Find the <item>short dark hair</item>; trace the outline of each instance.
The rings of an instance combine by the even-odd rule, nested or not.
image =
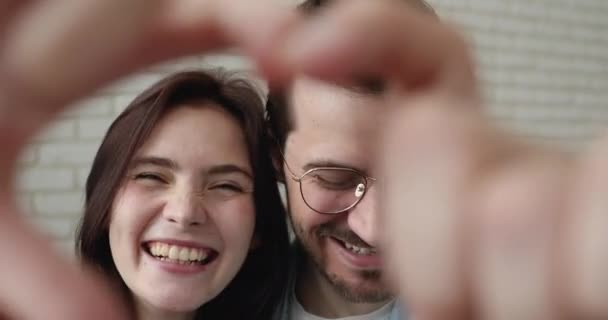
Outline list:
[[[320,11],[320,9],[325,7],[336,0],[307,0],[303,2],[297,7],[301,10],[306,13],[315,13]],[[432,15],[436,15],[435,11],[431,5],[424,0],[405,0],[406,3],[415,7],[416,8],[421,10]]]
[[[110,250],[108,230],[112,205],[118,191],[122,185],[133,157],[149,137],[153,129],[170,110],[188,104],[202,102],[214,102],[239,122],[244,134],[254,175],[255,233],[260,245],[251,250],[238,274],[219,295],[198,309],[196,319],[270,319],[280,304],[286,292],[287,273],[285,265],[289,244],[285,212],[283,208],[268,149],[263,117],[263,103],[258,90],[247,81],[218,71],[189,71],[172,75],[158,82],[135,98],[110,126],[95,157],[86,184],[85,210],[77,232],[76,251],[82,261],[95,267],[112,280],[132,303],[132,295],[116,269]]]
[[[293,129],[289,109],[289,98],[291,87],[271,87],[267,97],[265,118],[267,127],[273,144],[273,148],[276,147],[283,149],[289,132]],[[347,88],[360,93],[366,93],[377,94],[384,89],[384,83],[378,79],[363,79],[354,86]],[[298,6],[298,10],[310,15],[316,14],[336,0],[306,0]],[[424,0],[402,0],[407,4],[411,5],[425,13],[437,18],[437,16],[433,8]]]

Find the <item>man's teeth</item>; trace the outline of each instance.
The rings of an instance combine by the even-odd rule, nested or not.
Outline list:
[[[376,249],[374,248],[365,248],[353,245],[347,242],[344,242],[344,244],[346,248],[354,253],[361,255],[371,255],[376,254]]]
[[[207,258],[207,252],[201,249],[185,247],[158,242],[154,242],[149,244],[149,249],[151,254],[156,257],[162,260],[168,260],[174,262],[182,263],[195,262],[201,262]]]

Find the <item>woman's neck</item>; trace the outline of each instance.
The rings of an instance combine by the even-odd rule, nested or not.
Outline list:
[[[139,320],[194,320],[194,312],[177,312],[159,309],[152,306],[148,304],[140,302],[136,302],[136,306],[137,318]]]

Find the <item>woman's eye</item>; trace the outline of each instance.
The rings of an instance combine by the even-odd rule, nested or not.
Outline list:
[[[210,189],[222,190],[227,191],[237,192],[239,193],[243,192],[243,188],[239,187],[241,186],[230,184],[219,184],[211,187]]]
[[[153,173],[138,173],[140,174],[136,174],[134,177],[135,180],[143,180],[152,182],[156,182],[165,183],[165,181],[160,175]]]

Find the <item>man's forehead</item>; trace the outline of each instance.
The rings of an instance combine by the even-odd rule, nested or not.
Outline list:
[[[307,170],[306,166],[333,166],[348,167],[366,172],[372,169],[372,156],[375,154],[377,145],[372,143],[368,140],[346,139],[342,136],[325,136],[317,132],[305,131],[294,131],[288,138],[285,145],[286,159],[290,165]]]
[[[342,87],[330,85],[308,79],[298,80],[294,85],[290,102],[294,126],[287,139],[285,149],[289,159],[297,162],[296,166],[307,166],[309,162],[324,161],[339,164],[364,170],[371,169],[371,161],[378,145],[379,134],[382,127],[383,119],[387,112],[382,99],[379,95],[365,94],[351,91]]]
[[[341,87],[306,78],[299,78],[293,85],[290,97],[290,103],[293,122],[295,130],[331,131],[337,133],[353,134],[358,133],[369,135],[376,132],[378,127],[382,125],[384,116],[387,112],[382,96],[358,92]]]

